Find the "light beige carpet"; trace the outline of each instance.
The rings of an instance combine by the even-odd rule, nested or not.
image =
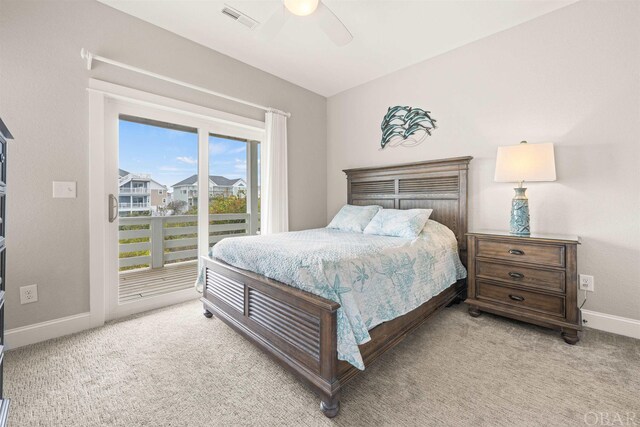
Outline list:
[[[200,303],[194,302],[146,313],[93,330],[11,351],[6,355],[5,392],[12,400],[10,426],[101,426],[323,425],[402,426],[547,426],[582,425],[595,419],[589,413],[636,414],[640,426],[640,341],[588,330],[576,347],[565,344],[557,333],[485,314],[476,319],[467,315],[464,305],[445,309],[343,390],[341,413],[330,421],[319,412],[319,400],[311,391],[219,320],[203,318]]]

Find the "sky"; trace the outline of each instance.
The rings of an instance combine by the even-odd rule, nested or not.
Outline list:
[[[131,173],[139,173],[150,174],[154,180],[167,186],[169,191],[174,184],[197,173],[198,143],[197,133],[193,133],[119,120],[119,167]],[[209,141],[209,174],[224,176],[228,178],[242,178],[246,180],[246,143],[239,141],[210,136]]]

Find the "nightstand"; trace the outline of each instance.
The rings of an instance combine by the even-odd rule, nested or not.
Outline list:
[[[578,236],[547,235],[535,234],[528,236],[518,236],[499,231],[478,231],[467,234],[468,244],[468,297],[465,302],[469,305],[469,314],[477,318],[483,311],[554,329],[560,330],[563,338],[568,344],[575,344],[579,341],[578,333],[581,329],[581,315],[577,303],[577,245],[581,243]]]

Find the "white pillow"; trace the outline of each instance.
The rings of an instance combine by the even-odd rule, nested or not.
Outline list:
[[[338,213],[334,217],[327,227],[328,228],[338,229],[348,231],[361,233],[380,209],[383,209],[379,206],[366,206],[344,205]]]
[[[420,234],[433,210],[431,209],[410,209],[406,210],[388,209],[381,209],[373,218],[364,230],[364,234],[372,234],[408,238],[415,238]]]

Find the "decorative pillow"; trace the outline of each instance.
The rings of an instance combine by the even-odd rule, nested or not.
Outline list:
[[[366,206],[344,205],[338,213],[334,217],[327,227],[328,228],[338,229],[346,231],[357,232],[362,233],[366,226],[381,208],[380,206]]]
[[[364,234],[371,234],[410,238],[416,238],[423,229],[433,210],[431,209],[410,209],[406,210],[388,209],[381,209],[373,218],[364,230]]]

